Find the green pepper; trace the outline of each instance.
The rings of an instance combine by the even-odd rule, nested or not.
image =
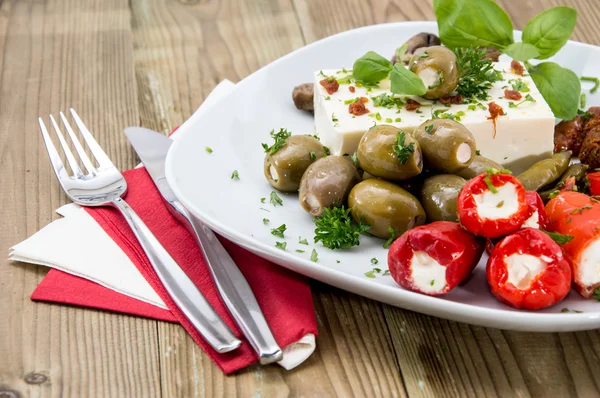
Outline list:
[[[538,162],[516,177],[522,183],[526,190],[531,191],[535,191],[559,179],[563,173],[567,170],[572,153],[571,151],[566,151],[555,154],[550,158]]]
[[[499,170],[503,169],[503,167],[497,163],[492,160],[485,157],[479,155],[475,155],[470,165],[464,169],[457,172],[455,174],[465,179],[470,179],[475,177],[483,173],[488,169],[491,168]]]
[[[555,185],[551,187],[539,192],[542,199],[545,203],[550,200],[550,195],[554,192],[559,191],[562,187],[567,179],[571,177],[574,177],[576,181],[579,181],[585,176],[589,166],[585,164],[578,163],[570,166],[561,177]]]

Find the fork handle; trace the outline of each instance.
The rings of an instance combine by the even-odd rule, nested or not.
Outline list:
[[[135,212],[121,197],[111,202],[113,206],[119,209],[137,238],[157,274],[170,296],[187,318],[210,345],[219,353],[229,352],[239,347],[241,343],[230,330],[190,279],[161,244],[142,220]]]

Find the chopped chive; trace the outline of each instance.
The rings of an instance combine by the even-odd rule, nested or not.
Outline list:
[[[269,219],[265,218],[263,218],[263,224],[265,224],[265,225],[269,223],[270,221]]]
[[[317,262],[318,260],[318,254],[316,250],[314,249],[313,248],[310,259],[312,260],[310,261]]]
[[[210,147],[206,146],[208,147],[205,147],[206,152],[209,153],[213,153],[213,151]]]
[[[595,93],[599,87],[600,85],[600,79],[596,77],[582,76],[580,78],[581,81],[589,81],[594,83],[594,86],[590,89],[590,93]]]
[[[306,238],[304,239],[303,240],[300,236],[299,239],[299,244],[309,245],[307,244],[309,244]]]

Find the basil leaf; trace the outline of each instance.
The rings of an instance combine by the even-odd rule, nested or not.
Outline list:
[[[551,8],[539,14],[528,23],[523,30],[522,41],[530,44],[534,46],[538,49],[540,54],[537,59],[545,59],[550,57],[566,44],[574,29],[577,19],[577,12],[574,8],[560,6]]]
[[[353,75],[356,80],[367,83],[376,83],[386,78],[391,70],[392,68],[392,63],[387,59],[372,51],[370,51],[355,61],[353,68]]]
[[[573,71],[561,67],[557,64],[552,62],[544,62],[534,66],[528,65],[528,71],[535,84],[557,118],[567,120],[571,120],[576,116],[578,108],[581,85],[577,76]]]
[[[395,53],[398,59],[398,63],[399,62],[401,61],[403,56],[406,52],[408,49],[408,45],[409,44],[405,43],[403,45],[395,50]]]
[[[404,67],[401,62],[395,64],[390,74],[391,86],[391,92],[396,94],[413,95],[421,95],[425,94],[427,90],[421,78]]]
[[[504,49],[504,53],[518,61],[524,62],[531,59],[538,57],[540,54],[539,50],[532,44],[518,42],[510,45]]]
[[[494,47],[501,50],[513,43],[513,28],[511,20],[501,7],[491,0],[434,0],[434,7],[440,38],[443,44],[453,49],[459,47]]]

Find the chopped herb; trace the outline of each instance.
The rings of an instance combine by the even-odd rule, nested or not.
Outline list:
[[[336,117],[334,113],[332,113],[332,121],[334,122],[338,122],[338,118]]]
[[[548,197],[550,198],[548,199],[552,199],[560,194],[560,190],[555,190],[551,192],[550,193]]]
[[[209,153],[213,153],[213,151],[210,147],[206,146],[208,147],[205,147],[206,152]]]
[[[295,251],[299,253],[304,253],[305,251],[304,250],[296,249]]]
[[[359,96],[354,99],[349,99],[344,101],[344,104],[348,105],[349,104],[357,102],[361,101],[360,100]]]
[[[322,70],[317,74],[323,77],[327,77],[326,76],[323,72]]]
[[[561,309],[561,313],[583,313],[583,311],[575,310],[571,310],[565,307]]]
[[[573,210],[568,214],[574,215],[572,214],[577,214],[581,215],[582,214],[584,210],[591,209],[592,209],[592,207],[587,205]]]
[[[501,208],[504,204],[504,201],[500,201],[496,206],[497,208]]]
[[[431,280],[430,285],[430,286],[434,286],[435,282],[435,280]]]
[[[388,233],[392,234],[391,235],[388,239],[383,245],[383,248],[387,249],[393,242],[395,239],[395,229],[391,227],[388,228]]]
[[[383,274],[381,275],[383,276],[390,275],[390,273],[389,268],[388,270],[384,270]]]
[[[378,259],[376,258],[372,258],[371,260],[371,264],[378,264]]]
[[[372,279],[376,278],[375,273],[374,275],[374,270],[370,270],[372,271],[365,272],[365,274],[364,275],[369,278],[374,278]]]
[[[494,69],[492,61],[484,58],[487,52],[483,49],[475,47],[466,47],[464,48],[456,48],[455,52],[457,56],[457,63],[460,73],[459,83],[456,91],[465,98],[476,98],[485,101],[488,97],[488,91],[494,82],[502,79],[502,74]]]
[[[525,83],[520,79],[512,79],[508,81],[511,85],[514,91],[525,92],[530,92],[530,90],[527,84]]]
[[[472,111],[475,111],[476,109],[476,105],[475,105],[472,104],[468,106],[468,109]]]
[[[400,108],[404,106],[405,104],[401,98],[390,95],[383,93],[379,95],[371,98],[372,102],[375,107],[384,107],[390,109],[395,107]]]
[[[270,212],[270,210],[266,209],[261,207],[260,209],[267,212]]]
[[[271,234],[279,237],[284,238],[284,233],[286,229],[287,229],[285,224],[282,224],[282,225],[276,228],[274,228],[271,230]]]
[[[488,188],[493,194],[497,194],[498,192],[497,188],[492,184],[490,176],[490,172],[489,174],[488,172],[484,178],[484,181],[486,184]]]
[[[459,111],[455,113],[455,116],[461,117],[466,115],[464,111]]]
[[[322,216],[315,218],[315,243],[321,241],[324,246],[330,249],[343,249],[360,245],[359,236],[370,228],[370,226],[362,223],[355,223],[350,213],[350,209],[344,206],[332,208],[326,208]]]
[[[382,118],[379,112],[378,111],[375,115],[375,117],[377,121],[381,121],[382,119]]]
[[[428,86],[428,90],[430,90],[439,87],[443,82],[443,71],[440,70],[438,73],[438,78],[434,85]]]
[[[300,236],[299,239],[299,243],[302,244],[307,245],[309,244],[307,240],[308,239],[302,239]]]
[[[318,254],[316,250],[314,248],[311,253],[310,259],[312,260],[310,261],[317,262],[318,260]]]
[[[420,114],[423,112],[419,109],[418,108],[415,112],[415,113]]]
[[[480,109],[484,110],[488,110],[487,109],[484,104],[480,103],[477,103],[477,105]]]
[[[436,119],[440,118],[440,114],[447,112],[447,109],[439,109],[434,111],[433,111],[432,115],[432,119]]]
[[[399,162],[402,164],[406,164],[411,156],[415,150],[414,148],[415,146],[413,141],[409,145],[405,145],[406,133],[401,129],[396,138],[396,144],[392,146],[392,149],[398,158]]]
[[[480,150],[476,150],[476,155],[482,156],[481,155],[481,154]]]
[[[395,120],[395,122],[399,123],[400,121],[401,123],[401,118],[399,117],[398,116]]]
[[[580,79],[582,81],[586,81],[593,82],[594,84],[594,86],[590,89],[590,93],[595,93],[599,87],[600,85],[600,79],[596,77],[581,76]]]
[[[427,133],[431,134],[432,130],[433,132],[434,125],[432,124],[430,124],[426,126],[425,125],[424,129]]]
[[[231,175],[231,179],[235,179],[239,180],[239,174],[237,170],[234,170]]]
[[[263,224],[265,224],[265,225],[269,223],[270,221],[269,219],[265,218],[263,218]]]
[[[553,239],[556,243],[561,244],[565,244],[571,241],[574,237],[575,236],[569,235],[564,235],[557,232],[551,232],[543,230],[542,231],[544,232]]]
[[[386,118],[385,121],[387,123],[392,123],[393,121],[393,119],[391,118]]]
[[[275,141],[272,146],[269,147],[266,143],[263,143],[262,146],[265,152],[272,155],[278,151],[285,143],[287,139],[291,136],[291,132],[281,127],[277,133],[273,130],[270,133],[271,136]]]
[[[599,287],[594,290],[593,296],[596,300],[600,301],[600,287]]]
[[[357,153],[356,151],[351,157],[352,160],[355,166],[358,166],[358,162]]]
[[[323,147],[323,148],[326,154],[326,155],[330,155],[330,149],[326,146]]]
[[[330,96],[326,96],[324,99],[326,100],[330,100],[332,98]]]
[[[536,100],[530,95],[532,94],[527,94],[525,98],[525,99],[520,102],[515,104],[514,102],[510,101],[509,103],[509,107],[512,108],[516,108],[520,105],[526,102],[534,102],[535,104]]]
[[[266,199],[267,198],[262,197],[264,198],[260,198],[260,202],[263,203],[265,203]]]
[[[283,204],[282,200],[277,194],[275,191],[272,191],[270,195],[270,203],[275,207],[278,205],[282,206]]]
[[[566,221],[566,223],[570,223],[572,220],[572,219],[570,216]]]
[[[585,93],[581,93],[580,100],[580,106],[581,108],[585,108],[586,104],[586,95]]]
[[[275,244],[275,248],[276,247],[282,250],[286,250],[287,243],[285,242],[276,242]]]
[[[310,157],[311,161],[315,161],[316,160],[316,156],[315,152],[310,151],[312,152],[310,152]]]

